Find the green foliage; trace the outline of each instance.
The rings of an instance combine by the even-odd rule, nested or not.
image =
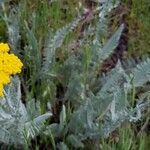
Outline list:
[[[141,86],[145,84],[149,81],[150,81],[150,66],[149,68],[150,64],[150,59],[148,58],[147,60],[140,64],[132,71],[133,77],[134,78],[133,81],[135,87]]]
[[[65,38],[69,33],[70,32],[76,27],[79,22],[81,18],[81,17],[78,18],[73,21],[73,22],[66,26],[61,29],[57,30],[53,38],[50,36],[49,36],[50,38],[46,43],[44,51],[44,59],[42,67],[42,74],[44,75],[48,74],[49,70],[50,72],[51,66],[54,62],[55,55],[56,49],[61,47]],[[51,32],[50,34],[52,34]]]
[[[28,138],[33,138],[42,131],[45,127],[44,123],[46,119],[48,119],[52,114],[48,112],[42,115],[41,112],[39,102],[35,102],[35,100],[29,101],[26,106],[22,103],[21,99],[20,82],[18,78],[17,77],[12,79],[12,83],[5,89],[5,95],[4,97],[0,99],[0,142],[2,142],[8,144],[20,145],[24,145],[28,143]]]
[[[146,89],[141,96],[137,97],[135,107],[130,106],[131,97],[130,94],[134,95],[139,88],[149,85],[150,77],[150,59],[145,60],[136,65],[126,68],[120,60],[112,70],[103,75],[98,71],[113,52],[119,43],[120,37],[124,28],[123,23],[107,41],[106,38],[108,37],[107,20],[108,13],[118,4],[118,0],[114,5],[113,1],[108,0],[99,5],[97,10],[98,14],[95,18],[96,24],[90,24],[85,30],[81,39],[79,39],[79,46],[73,50],[70,47],[73,37],[70,38],[70,33],[75,31],[84,18],[78,16],[70,23],[59,29],[51,29],[46,20],[49,18],[49,4],[41,2],[37,0],[38,5],[31,11],[26,10],[33,5],[30,1],[22,1],[15,7],[15,11],[8,11],[3,2],[3,11],[2,16],[7,26],[9,41],[13,49],[18,55],[20,54],[24,62],[24,71],[21,80],[23,89],[21,95],[20,86],[20,80],[14,76],[11,84],[5,90],[5,96],[0,103],[0,142],[4,143],[25,146],[31,146],[31,139],[35,139],[39,134],[42,138],[46,137],[50,139],[48,142],[53,149],[86,149],[89,143],[94,141],[92,149],[100,148],[100,141],[106,138],[122,124],[125,122],[135,122],[140,119],[150,104],[150,100],[149,89]],[[55,1],[53,5],[53,10],[57,9],[59,2]],[[53,17],[60,18],[58,11]],[[130,149],[130,140],[123,145],[127,145]],[[25,106],[21,101],[22,97],[25,102]],[[49,122],[45,122],[48,118]]]

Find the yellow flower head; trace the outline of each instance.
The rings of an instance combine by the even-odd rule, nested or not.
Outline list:
[[[4,53],[9,52],[10,49],[8,44],[6,43],[0,43],[0,53]]]
[[[10,81],[10,76],[21,72],[21,69],[23,65],[19,58],[13,54],[10,54],[8,53],[10,49],[7,43],[0,43],[0,97],[3,96],[3,91],[4,85],[8,84]]]

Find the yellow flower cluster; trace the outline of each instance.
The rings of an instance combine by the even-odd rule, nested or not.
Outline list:
[[[23,65],[19,58],[13,54],[9,54],[9,51],[10,49],[7,43],[0,43],[0,97],[3,96],[3,89],[4,85],[8,84],[10,81],[10,76],[21,72],[21,69]]]

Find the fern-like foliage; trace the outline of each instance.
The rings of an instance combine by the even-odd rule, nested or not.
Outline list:
[[[74,113],[69,124],[69,128],[80,140],[84,140],[85,138],[89,138],[91,139],[96,138],[106,137],[113,131],[123,122],[126,120],[131,121],[138,120],[141,116],[142,115],[138,115],[142,113],[144,109],[150,105],[150,102],[147,96],[147,101],[142,104],[137,104],[136,108],[131,108],[128,103],[128,93],[131,89],[130,80],[130,74],[126,74],[122,67],[120,63],[118,63],[116,67],[106,76],[106,81],[104,82],[102,87],[96,95],[92,94],[89,94],[92,96],[85,97],[86,101],[84,104],[80,105],[80,106]],[[148,82],[150,78],[149,78],[143,82],[138,86],[143,86],[145,82]],[[134,75],[136,76],[140,73],[138,72],[137,71]],[[132,70],[136,70],[139,68],[138,66]],[[145,64],[148,62],[146,61],[141,64]],[[101,122],[103,119],[104,123]],[[134,115],[137,114],[137,116]],[[133,120],[131,119],[134,118]]]
[[[52,114],[48,112],[42,115],[39,103],[34,100],[30,101],[27,103],[27,107],[22,103],[21,98],[20,83],[19,79],[16,77],[12,79],[12,83],[5,89],[5,95],[4,97],[0,99],[0,142],[6,143],[7,144],[22,145],[26,144],[27,140],[36,136],[43,130],[45,126],[44,124],[45,120],[51,116]]]
[[[150,81],[150,60],[148,57],[147,60],[137,65],[138,66],[134,69],[133,70],[131,74],[131,77],[133,77],[133,83],[135,87],[142,86],[149,81]]]
[[[112,36],[100,51],[99,54],[99,58],[101,61],[104,60],[109,56],[110,56],[110,55],[117,46],[118,46],[120,37],[122,32],[124,28],[124,27],[123,23],[118,29]]]
[[[61,76],[67,77],[68,81],[66,83],[67,87],[67,91],[65,95],[65,100],[69,101],[73,104],[74,108],[74,112],[72,113],[68,125],[66,121],[58,123],[53,124],[47,127],[45,134],[52,133],[54,137],[59,137],[67,133],[71,133],[66,140],[69,143],[74,147],[79,148],[84,148],[82,141],[89,139],[95,139],[99,140],[100,138],[107,137],[117,128],[125,121],[136,121],[141,118],[142,111],[148,107],[149,107],[150,103],[148,95],[145,100],[137,104],[134,109],[129,105],[130,97],[128,96],[131,91],[132,87],[132,82],[134,81],[135,88],[136,87],[144,86],[145,83],[149,82],[149,59],[131,68],[130,67],[130,71],[126,71],[119,60],[116,67],[102,77],[96,78],[95,77],[97,63],[95,62],[100,62],[100,64],[107,58],[108,58],[113,51],[117,46],[119,42],[120,37],[123,30],[123,24],[118,29],[108,41],[104,46],[101,45],[98,52],[98,59],[93,61],[94,52],[95,50],[93,46],[92,52],[90,53],[90,50],[79,50],[78,55],[73,55],[66,60],[61,69]],[[96,90],[92,88],[91,84],[93,79],[97,88]],[[87,54],[91,54],[91,57],[86,57]],[[66,115],[63,109],[62,110],[65,117]],[[64,143],[59,143],[58,145],[62,144],[65,147]],[[138,101],[141,101],[140,97]],[[143,77],[146,76],[146,78]]]
[[[149,68],[147,68],[149,65],[149,61],[145,61],[140,64],[136,67],[131,68],[129,72],[124,69],[120,61],[118,61],[116,67],[109,72],[103,77],[96,78],[95,76],[98,63],[102,64],[104,60],[108,58],[113,51],[117,47],[122,32],[124,28],[124,25],[121,25],[108,41],[108,42],[104,45],[95,40],[90,48],[94,48],[91,51],[87,48],[79,50],[77,55],[72,54],[64,63],[61,68],[60,76],[63,76],[63,79],[69,78],[65,84],[67,86],[67,90],[65,94],[65,100],[70,101],[74,108],[74,112],[72,113],[68,124],[63,123],[63,129],[61,123],[56,123],[49,126],[48,125],[46,134],[51,131],[54,137],[59,137],[66,133],[72,133],[73,137],[68,136],[67,141],[76,141],[76,145],[72,144],[75,148],[77,145],[81,148],[83,145],[81,144],[83,140],[90,139],[99,139],[107,136],[118,127],[125,121],[131,121],[139,119],[139,115],[135,116],[133,115],[137,114],[141,114],[143,110],[149,105],[149,99],[142,105],[138,104],[135,108],[130,107],[129,103],[130,99],[129,99],[128,95],[131,91],[132,85],[132,81],[131,74],[133,74],[135,87],[142,86],[149,81]],[[148,69],[144,71],[146,77],[143,82],[143,73],[139,73],[143,68]],[[94,86],[90,85],[94,82],[97,88],[96,90],[92,88]],[[97,59],[93,59],[95,55],[95,50],[98,55]],[[104,8],[105,12],[110,12],[109,11]],[[106,17],[107,13],[102,12],[106,14],[102,17]],[[96,36],[94,39],[99,40]],[[100,29],[103,26],[99,26]],[[137,86],[135,82],[138,82]],[[110,8],[105,5],[108,9]],[[98,46],[98,48],[94,46]],[[94,35],[97,36],[97,34]]]
[[[49,72],[55,60],[55,53],[57,48],[61,47],[61,45],[62,45],[65,38],[78,24],[81,19],[81,17],[76,18],[72,23],[71,23],[60,29],[58,29],[53,37],[49,36],[51,38],[48,38],[45,45],[44,54],[44,59],[42,67],[42,75],[47,75]]]
[[[8,33],[8,39],[12,49],[16,54],[19,54],[20,50],[19,52],[20,48],[17,46],[19,46],[20,38],[19,19],[18,15],[15,14],[19,12],[17,8],[12,9],[8,15],[7,14],[6,8],[5,7],[4,2],[9,2],[9,0],[7,1],[0,1],[2,3],[1,6],[3,10],[2,17],[5,21],[7,27]]]
[[[42,115],[39,102],[34,100],[27,101],[26,106],[22,103],[21,99],[20,82],[18,78],[13,78],[11,84],[5,88],[5,95],[0,102],[0,142],[18,145],[26,144],[32,138],[41,133],[50,137],[53,149],[62,149],[66,150],[70,148],[72,149],[85,148],[85,141],[90,140],[98,140],[108,136],[125,121],[136,121],[141,118],[143,112],[150,104],[149,91],[143,92],[142,97],[137,97],[137,103],[135,107],[130,107],[131,96],[132,90],[143,86],[150,83],[150,59],[141,62],[137,65],[131,65],[132,67],[128,69],[123,66],[121,61],[118,61],[117,65],[110,71],[103,75],[99,74],[99,69],[105,60],[112,54],[114,49],[118,46],[121,35],[125,25],[121,25],[110,38],[105,42],[108,36],[107,29],[107,18],[108,14],[116,5],[113,4],[113,0],[107,0],[105,1],[100,1],[99,16],[97,26],[91,25],[87,31],[95,29],[96,33],[92,32],[92,37],[83,37],[80,47],[72,51],[67,47],[66,54],[62,61],[56,61],[56,51],[58,48],[62,48],[65,38],[77,25],[81,19],[81,17],[77,18],[71,23],[60,29],[58,29],[54,35],[52,30],[49,31],[48,39],[45,42],[43,60],[41,60],[42,56],[38,43],[38,40],[32,31],[29,27],[27,22],[25,22],[26,32],[27,30],[26,38],[28,41],[28,46],[33,52],[32,57],[36,55],[35,59],[32,58],[36,64],[36,69],[41,72],[35,71],[34,74],[30,80],[35,80],[35,84],[37,82],[36,78],[41,78],[40,83],[36,86],[44,90],[44,95],[50,93],[47,97],[47,99],[52,92],[52,95],[49,104],[53,106],[53,111],[57,110],[58,103],[62,104],[61,109],[59,114],[52,114],[48,112]],[[44,123],[46,119],[53,115],[53,119],[50,124],[46,125]],[[60,94],[58,85],[60,85],[64,88],[62,93],[61,98],[56,94]],[[60,141],[56,140],[55,138],[60,139]],[[56,119],[58,121],[52,121]]]

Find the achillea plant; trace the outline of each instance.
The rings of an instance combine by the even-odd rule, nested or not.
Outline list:
[[[8,53],[10,49],[7,43],[0,43],[0,96],[3,96],[3,89],[4,85],[8,84],[10,81],[10,76],[21,72],[21,69],[23,65],[19,58],[13,54],[10,54]]]
[[[80,17],[71,23],[54,32],[50,30],[45,39],[45,43],[44,47],[39,45],[40,41],[35,32],[39,29],[38,23],[42,21],[34,13],[29,20],[34,20],[29,26],[27,21],[17,24],[24,24],[25,42],[24,53],[25,62],[29,62],[29,64],[25,64],[28,71],[29,69],[28,77],[29,79],[27,83],[26,90],[28,90],[25,101],[26,101],[26,105],[23,104],[21,99],[20,80],[17,78],[13,78],[11,84],[6,87],[5,94],[6,96],[1,98],[0,105],[0,142],[9,145],[13,144],[17,147],[20,146],[31,149],[30,145],[31,139],[36,138],[37,134],[43,137],[47,136],[52,147],[48,147],[48,149],[60,150],[75,149],[99,149],[99,141],[104,138],[106,138],[124,122],[129,121],[134,122],[140,119],[143,113],[150,105],[150,94],[149,89],[145,90],[142,95],[137,98],[137,103],[133,108],[130,104],[130,101],[135,100],[137,88],[146,87],[144,86],[150,82],[150,59],[148,58],[137,65],[123,65],[123,62],[119,61],[115,67],[109,72],[102,76],[99,72],[100,69],[105,60],[112,54],[114,49],[118,46],[120,37],[124,29],[124,25],[121,25],[107,41],[107,18],[108,14],[115,6],[113,0],[107,0],[101,3],[98,9],[98,19],[97,23],[88,27],[83,34],[83,38],[79,39],[79,48],[75,48],[74,50],[68,48],[68,40],[67,42],[67,46],[65,46],[65,40],[69,33],[74,30],[80,21]],[[13,22],[12,12],[9,17],[5,20],[8,26],[9,39],[13,40],[18,34],[20,32]],[[45,114],[43,114],[43,103],[47,104],[47,109],[44,110]],[[60,50],[64,56],[57,55]],[[9,78],[15,72],[11,72],[7,77]],[[50,121],[45,124],[46,119],[50,119]],[[17,9],[18,11],[22,11],[22,7]],[[16,67],[13,62],[11,65]],[[14,15],[21,14],[19,13],[15,13]],[[15,45],[15,41],[11,43]],[[40,106],[39,100],[42,102]],[[10,21],[13,24],[9,25]],[[43,53],[41,53],[41,46]],[[15,21],[21,21],[19,19]],[[7,51],[5,53],[9,55]],[[94,144],[89,144],[94,142]]]

